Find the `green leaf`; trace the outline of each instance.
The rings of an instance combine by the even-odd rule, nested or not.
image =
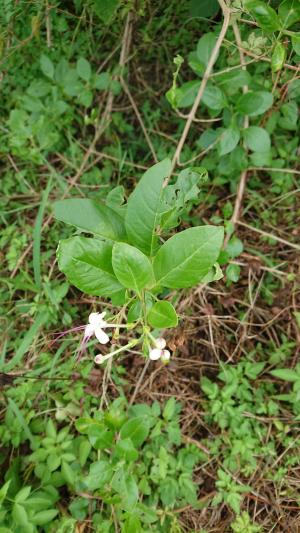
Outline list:
[[[225,72],[217,76],[218,86],[221,86],[227,93],[231,94],[235,94],[241,88],[245,86],[250,84],[251,80],[251,77],[248,71],[243,69],[236,69],[231,71]]]
[[[0,492],[0,506],[5,499],[10,485],[10,484],[12,480],[13,479],[10,479],[1,487]]]
[[[125,231],[122,219],[115,211],[107,206],[88,199],[81,199],[75,198],[73,199],[62,200],[54,203],[54,214],[55,218],[63,222],[74,226],[84,231],[112,240],[123,240],[125,237]]]
[[[73,485],[74,485],[75,481],[75,473],[73,469],[71,467],[66,461],[62,461],[62,463],[61,472],[64,479],[68,484]]]
[[[245,1],[245,6],[253,16],[256,20],[259,26],[264,30],[268,32],[273,32],[279,30],[281,26],[280,20],[275,11],[275,10],[268,5],[267,2],[258,0],[251,0],[246,2]]]
[[[138,294],[142,289],[154,282],[154,276],[152,266],[150,261],[146,255],[138,249],[133,246],[123,243],[116,243],[113,248],[112,257],[112,263],[115,274],[119,281],[124,287],[135,290]]]
[[[262,114],[270,108],[273,104],[273,97],[272,93],[265,91],[249,91],[244,94],[238,99],[236,107],[239,112],[245,115],[252,116],[256,116]]]
[[[122,533],[142,533],[142,527],[138,514],[131,513],[126,513],[125,520],[125,521],[122,526]]]
[[[125,225],[130,242],[144,252],[147,256],[151,256],[156,252],[158,238],[155,233],[162,210],[161,199],[163,191],[163,184],[164,180],[169,174],[171,170],[171,162],[168,158],[151,167],[142,177],[128,200],[127,210],[125,220]]]
[[[176,327],[178,323],[178,318],[175,310],[171,303],[165,301],[161,301],[155,303],[151,308],[148,314],[147,318],[150,325],[155,328],[167,328]]]
[[[101,489],[105,484],[110,482],[113,472],[112,466],[105,460],[101,460],[91,464],[88,476],[84,479],[84,483],[87,485],[88,490],[92,491]]]
[[[214,281],[217,281],[223,278],[223,273],[219,263],[215,263],[211,268],[207,274],[202,278],[201,282],[202,284],[206,284],[210,283]]]
[[[277,72],[282,69],[283,66],[285,61],[286,55],[286,49],[284,45],[280,42],[277,42],[273,50],[272,56],[271,59],[271,67],[273,72]]]
[[[223,241],[224,229],[221,227],[207,225],[187,229],[171,237],[160,249],[154,260],[154,271],[157,284],[169,288],[186,288],[197,284],[206,275],[217,260]]]
[[[275,377],[286,381],[293,382],[300,381],[300,376],[294,370],[290,369],[275,369],[277,370],[273,370],[269,373]]]
[[[43,54],[40,59],[40,66],[43,73],[43,74],[51,79],[53,79],[54,75],[54,66],[52,62],[47,56]]]
[[[129,473],[122,466],[117,469],[111,482],[112,488],[119,494],[121,498],[120,507],[125,510],[130,510],[135,507],[138,500],[138,487],[136,482],[134,476]]]
[[[265,129],[257,126],[251,126],[243,131],[244,140],[246,144],[249,149],[255,152],[265,152],[269,150],[271,146],[271,142],[269,134]]]
[[[142,416],[138,416],[129,420],[121,427],[120,434],[121,439],[125,439],[130,438],[135,447],[140,447],[146,439],[149,433],[150,429],[148,419]]]
[[[300,5],[299,0],[286,0],[281,2],[279,6],[278,13],[284,28],[288,28],[296,23],[300,21]]]
[[[90,80],[91,76],[92,73],[90,64],[87,60],[83,58],[79,58],[77,62],[76,69],[79,76],[81,78],[85,81],[87,82]]]
[[[223,130],[220,137],[219,144],[219,155],[222,156],[232,152],[237,145],[240,139],[240,134],[239,130],[235,128],[230,127],[228,128]]]
[[[138,459],[138,453],[133,444],[131,440],[132,439],[126,438],[128,439],[119,440],[116,445],[115,449],[115,453],[118,458],[121,459],[125,459],[125,460],[130,462],[135,461]]]
[[[292,43],[293,50],[297,53],[296,54],[300,56],[300,35],[293,35],[291,39]]]
[[[192,80],[185,83],[175,90],[175,107],[182,108],[189,107],[193,104],[200,87],[201,82],[197,80]]]
[[[176,412],[176,399],[173,397],[172,397],[168,399],[163,410],[163,418],[168,421],[170,421],[174,416]]]
[[[91,445],[89,441],[85,439],[80,443],[79,450],[79,459],[80,465],[82,468],[85,464],[88,458],[91,451]]]
[[[50,472],[57,470],[61,463],[61,458],[59,455],[53,454],[52,453],[48,455],[47,460],[47,466]]]
[[[238,257],[243,251],[243,244],[241,240],[235,236],[233,236],[229,241],[227,245],[225,250],[229,255],[231,259]]]
[[[93,0],[92,5],[93,9],[95,13],[105,24],[109,23],[113,16],[119,4],[119,0]]]
[[[66,276],[70,282],[83,292],[97,296],[105,296],[109,297],[113,294],[121,290],[122,286],[115,277],[112,266],[112,245],[98,240],[78,236],[72,238],[60,241],[57,252],[58,264],[60,269]]]
[[[217,0],[191,0],[190,3],[190,8],[189,10],[191,17],[204,18],[209,18],[216,14],[216,13],[220,8],[219,4]]]
[[[17,503],[21,503],[25,501],[28,497],[31,491],[31,487],[29,486],[25,486],[27,487],[24,487],[18,492],[14,498],[15,502]]]
[[[227,280],[234,282],[236,282],[239,280],[241,269],[239,265],[231,264],[227,266],[226,270],[226,274]]]
[[[212,110],[217,110],[215,111],[222,110],[225,106],[226,108],[227,103],[225,95],[221,89],[211,84],[207,84],[207,85],[204,91],[202,99],[202,103]]]
[[[37,513],[30,519],[31,523],[36,524],[34,525],[42,526],[49,523],[50,522],[56,517],[59,512],[57,509],[47,509],[49,510],[44,510]]]
[[[199,40],[197,46],[197,52],[196,50],[198,60],[203,67],[203,73],[207,66],[213,50],[215,46],[217,38],[215,34],[211,32],[209,32],[202,36]]]
[[[16,502],[13,506],[12,511],[12,517],[15,523],[21,526],[27,525],[28,521],[28,516],[26,511],[24,507],[17,503]]]

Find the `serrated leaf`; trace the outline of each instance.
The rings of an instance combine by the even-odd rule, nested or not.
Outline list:
[[[165,242],[155,257],[153,265],[155,277],[158,285],[170,288],[186,288],[197,284],[207,275],[212,266],[216,263],[223,241],[224,231],[222,227],[211,226],[207,225],[187,229],[175,235]]]
[[[122,286],[116,278],[113,271],[112,264],[112,245],[98,240],[78,236],[72,238],[60,241],[57,252],[58,264],[60,269],[66,276],[68,280],[80,290],[89,294],[97,296],[110,296],[122,290]]]
[[[158,239],[155,232],[158,225],[162,209],[161,200],[162,196],[164,179],[168,176],[171,170],[171,162],[168,158],[151,167],[142,177],[135,189],[128,199],[127,210],[125,218],[125,225],[130,243],[136,246],[148,256],[152,256],[156,252]]]
[[[148,313],[147,318],[150,325],[155,328],[167,328],[176,327],[178,323],[178,318],[175,310],[171,303],[166,301],[161,301],[155,303],[151,308]]]

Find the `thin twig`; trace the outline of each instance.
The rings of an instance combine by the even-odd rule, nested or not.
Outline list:
[[[237,224],[262,235],[266,237],[277,241],[287,246],[295,249],[300,250],[300,245],[295,244],[290,242],[275,235],[264,231],[259,229],[240,221],[237,221]]]
[[[286,168],[282,168],[266,167],[248,167],[248,169],[246,170],[257,171],[278,172],[288,173],[298,175],[300,175],[300,171],[298,170]]]
[[[149,365],[151,361],[149,357],[146,361],[146,362],[141,373],[137,382],[133,393],[130,400],[129,405],[132,405],[134,402],[137,394],[139,390],[141,384],[143,380]]]
[[[152,154],[153,158],[156,163],[158,162],[158,159],[154,148],[140,113],[136,104],[126,83],[123,77],[121,76],[120,78],[121,84],[126,94],[127,95],[133,109],[139,122],[150,150]]]
[[[192,107],[189,114],[183,131],[175,152],[172,162],[171,173],[176,165],[180,160],[180,156],[191,126],[193,122],[198,108],[202,98],[203,94],[219,52],[219,50],[225,37],[229,25],[230,19],[231,10],[227,5],[224,0],[218,0],[222,10],[224,16],[223,21],[222,27],[214,48],[211,55],[208,63],[198,92]]]
[[[240,176],[234,208],[231,220],[230,228],[231,232],[227,234],[224,242],[224,246],[226,246],[231,234],[234,230],[240,213],[245,191],[247,178],[247,168],[241,172]],[[238,25],[235,20],[234,22],[233,20],[232,25],[236,41],[239,48],[240,62],[242,70],[246,70],[246,64],[244,55],[241,46],[242,44],[241,37]],[[245,129],[249,127],[249,119],[247,115],[246,115],[243,122],[243,126]],[[244,84],[243,88],[243,92],[245,95],[248,91],[248,86]]]

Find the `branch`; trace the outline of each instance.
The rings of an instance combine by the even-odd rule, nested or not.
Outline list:
[[[247,170],[243,170],[240,175],[236,198],[235,202],[234,209],[231,219],[231,231],[227,234],[224,242],[224,246],[226,246],[230,237],[234,230],[238,220],[245,191],[247,178]],[[236,42],[239,50],[240,60],[241,66],[243,70],[246,70],[246,63],[242,47],[242,43],[239,28],[235,20],[232,24]],[[248,115],[244,117],[243,127],[248,129],[249,125],[249,120]],[[244,94],[248,92],[248,86],[243,86],[243,92]]]
[[[227,5],[224,0],[218,0],[222,10],[224,18],[221,30],[210,58],[205,71],[200,87],[193,105],[188,116],[185,126],[178,144],[172,161],[172,165],[170,174],[173,172],[174,168],[179,161],[181,153],[189,132],[191,126],[195,118],[196,113],[200,103],[203,96],[204,91],[216,60],[221,46],[227,32],[230,20],[231,9]]]

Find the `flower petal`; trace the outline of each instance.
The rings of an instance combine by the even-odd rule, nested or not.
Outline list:
[[[85,326],[84,334],[84,338],[90,338],[93,334],[94,336],[94,329],[95,329],[93,325],[91,324],[89,324]]]
[[[159,348],[155,348],[151,350],[149,354],[149,358],[152,360],[157,360],[161,357],[162,353],[162,350],[158,349]]]
[[[94,312],[89,315],[89,323],[95,327],[100,325],[100,322],[102,317],[100,317],[99,313]]]
[[[161,358],[163,362],[165,362],[169,361],[170,357],[170,352],[167,350],[163,350],[163,352]]]
[[[103,344],[107,344],[109,341],[110,340],[108,335],[100,328],[102,327],[96,327],[94,330],[95,335],[100,343]]]
[[[96,364],[102,364],[103,360],[103,356],[102,354],[97,354],[99,355],[95,356],[94,361]]]
[[[166,340],[163,338],[159,338],[155,340],[156,349],[157,348],[163,350],[165,348],[166,344]]]

